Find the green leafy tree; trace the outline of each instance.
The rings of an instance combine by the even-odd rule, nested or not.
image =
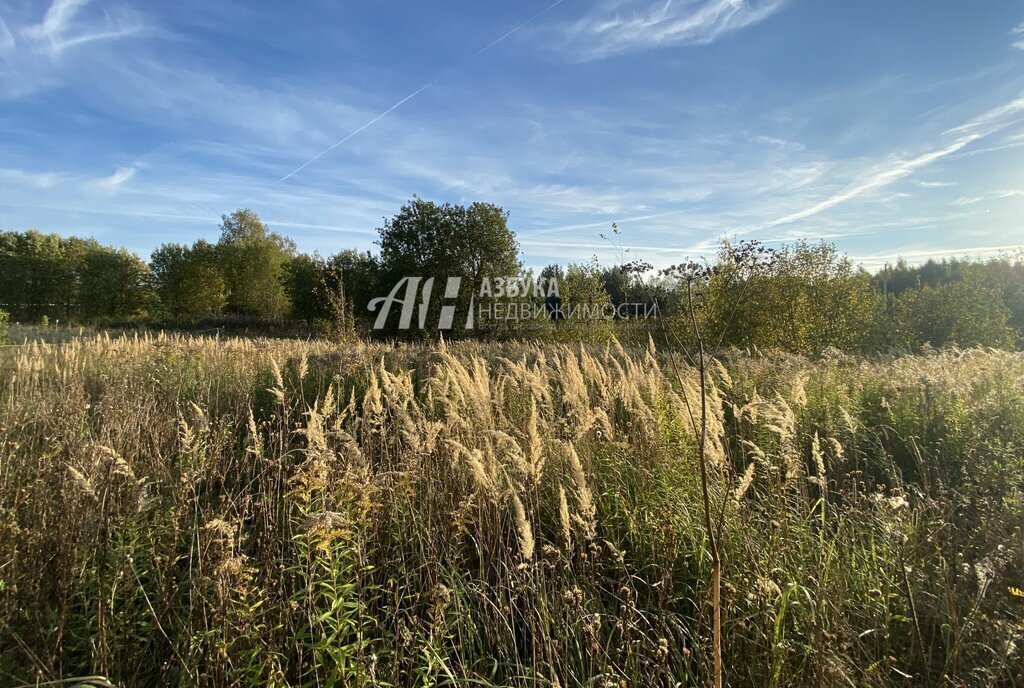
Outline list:
[[[630,272],[622,270],[620,265],[616,265],[609,268],[603,269],[600,276],[603,288],[607,293],[612,304],[617,306],[624,303],[631,302],[633,293],[633,276]]]
[[[1000,291],[1003,303],[1010,312],[1008,324],[1014,330],[1017,346],[1024,344],[1024,251],[1018,251],[1015,256],[1005,256],[991,260],[975,269],[986,274],[992,285]]]
[[[405,277],[434,278],[436,294],[442,294],[448,277],[463,277],[459,297],[446,303],[456,305],[459,315],[456,332],[462,328],[471,298],[478,295],[485,278],[518,276],[521,268],[518,258],[519,245],[507,224],[508,214],[495,204],[474,203],[468,207],[446,203],[441,205],[415,197],[378,230],[380,235],[382,285],[387,291]],[[436,332],[442,298],[431,298],[425,332]],[[485,327],[484,323],[478,322],[476,327]],[[481,299],[477,297],[475,303],[480,306]]]
[[[325,300],[319,291],[326,272],[326,262],[318,255],[297,254],[285,264],[283,274],[285,290],[290,304],[292,317],[304,321],[310,327],[317,320],[325,318],[328,314]]]
[[[336,322],[341,311],[345,310],[346,328],[353,327],[358,316],[368,319],[367,303],[378,295],[379,265],[370,253],[347,249],[326,260],[317,254],[297,254],[286,264],[284,272],[284,284],[291,306],[292,317],[313,325],[315,321]],[[346,305],[342,310],[339,305],[342,300]]]
[[[775,251],[772,263],[759,271],[757,289],[747,290],[744,274],[738,268],[729,244],[724,243],[707,289],[704,327],[710,331],[725,331],[727,343],[742,347],[754,346],[764,349],[781,349],[805,353],[819,352],[828,347],[858,351],[871,345],[876,323],[883,310],[881,294],[872,286],[870,276],[832,245],[824,242],[813,244],[801,241]],[[733,324],[726,330],[722,326],[731,320]]]
[[[226,285],[218,264],[217,249],[205,240],[199,240],[190,247],[178,244],[164,244],[153,252],[150,263],[157,291],[165,307],[176,317],[195,317],[221,314],[226,304]]]
[[[1019,252],[981,261],[955,258],[938,261],[930,260],[920,266],[912,266],[901,260],[880,270],[873,278],[874,285],[887,296],[890,314],[881,329],[885,343],[897,346],[917,346],[927,342],[939,346],[945,343],[995,342],[997,346],[1020,345],[1024,339],[1024,253]],[[916,316],[912,308],[934,309],[929,315]],[[969,304],[964,300],[974,293],[975,303]],[[1013,332],[1007,340],[1005,327]],[[1004,328],[1003,309],[1008,312]]]
[[[614,305],[611,297],[605,288],[602,272],[595,258],[589,263],[569,264],[559,278],[558,289],[561,302],[555,318],[560,338],[573,340],[596,341],[605,340],[613,334]]]
[[[887,295],[898,296],[909,290],[924,286],[939,286],[957,281],[963,277],[966,268],[970,265],[969,261],[954,258],[938,260],[931,259],[920,265],[912,265],[900,257],[894,265],[887,265],[873,277],[873,282]]]
[[[962,346],[986,346],[1008,348],[1014,345],[1015,333],[1010,324],[1012,313],[1003,301],[1000,289],[989,281],[980,271],[968,272],[961,280],[936,286],[926,285],[906,291],[895,300],[892,319],[892,327],[889,333],[892,343],[906,347],[915,347],[926,344],[939,347],[951,344]]]
[[[355,338],[356,332],[352,303],[346,295],[345,280],[339,265],[333,263],[323,269],[318,294],[326,306],[327,316],[326,336],[336,342],[346,342]]]
[[[344,292],[357,318],[369,319],[370,313],[367,308],[369,301],[380,295],[384,286],[381,281],[381,266],[379,260],[368,251],[362,252],[352,249],[346,249],[331,257],[326,264],[326,279],[328,288],[335,288],[335,281],[340,277],[343,281]],[[394,285],[387,285],[388,290]]]
[[[37,320],[44,316],[52,318],[71,317],[77,309],[78,295],[78,253],[70,242],[55,234],[44,234],[35,230],[23,232],[5,232],[0,235],[0,302],[15,318],[23,320]]]
[[[151,287],[150,272],[147,264],[137,256],[124,249],[112,249],[93,245],[88,248],[82,261],[80,277],[80,317],[91,320],[102,318],[132,318],[144,315]]]
[[[24,233],[10,232],[0,234],[0,302],[18,319],[35,320],[118,318],[142,316],[151,302],[151,286],[148,268],[137,256],[123,249],[103,246],[92,239],[66,238],[30,230]]]
[[[217,254],[222,268],[226,287],[228,308],[237,313],[272,318],[279,318],[289,313],[289,303],[284,281],[286,265],[296,253],[295,243],[286,237],[270,231],[254,212],[248,209],[240,209],[229,215],[222,216],[221,235],[217,247]]]

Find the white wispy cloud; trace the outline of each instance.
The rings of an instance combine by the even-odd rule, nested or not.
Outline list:
[[[1020,97],[981,114],[958,126],[944,132],[944,136],[955,135],[953,139],[916,156],[908,158],[899,158],[875,167],[860,179],[834,194],[805,208],[785,215],[767,223],[763,228],[770,228],[803,220],[864,195],[881,189],[907,177],[924,168],[963,149],[971,143],[997,132],[1012,123],[1008,117],[1024,111],[1024,97]]]
[[[22,28],[21,35],[33,42],[36,48],[56,57],[69,48],[93,42],[117,39],[140,33],[144,27],[137,16],[125,8],[103,8],[87,17],[83,17],[81,11],[89,5],[92,0],[54,0],[39,23]]]
[[[15,48],[15,40],[13,35],[9,29],[5,20],[0,16],[0,53],[3,53],[11,51]]]
[[[973,205],[978,203],[1020,197],[1024,197],[1024,190],[1016,189],[1004,189],[995,191],[982,195],[961,197],[951,202],[953,206],[962,206]]]
[[[0,168],[0,214],[2,229],[35,227],[40,230],[80,235],[95,235],[98,239],[124,245],[145,257],[158,244],[169,241],[192,241],[200,237],[215,238],[221,214],[239,206],[240,199],[253,190],[253,179],[247,175],[212,170],[194,161],[163,157],[118,168],[112,174],[96,175],[87,169],[69,167],[49,170]],[[330,254],[342,247],[371,248],[380,218],[393,212],[406,197],[373,198],[361,193],[323,192],[313,188],[279,188],[261,193],[256,209],[271,228],[287,233],[300,241],[304,250],[320,250]]]
[[[67,193],[78,189],[86,192],[97,191],[113,192],[117,190],[135,177],[138,166],[118,167],[110,176],[92,176],[87,174],[53,170],[41,171],[33,171],[11,168],[0,168],[0,178],[14,194],[21,194],[27,191],[35,190],[46,191],[63,184]]]
[[[982,136],[978,134],[968,134],[943,147],[912,158],[897,161],[874,171],[862,180],[831,196],[815,204],[767,223],[768,228],[799,221],[821,213],[833,207],[873,191],[883,188],[912,174],[916,171],[961,149]]]
[[[1002,105],[985,112],[969,120],[963,124],[946,130],[944,134],[960,133],[980,131],[986,136],[1002,128],[1001,125],[989,131],[988,127],[1003,120],[1006,116],[1021,112],[1024,108],[1024,96],[1020,96]]]
[[[49,189],[55,186],[64,178],[63,174],[51,172],[33,172],[17,169],[9,169],[0,169],[0,178],[9,184],[37,189]]]
[[[47,1],[29,13],[6,15],[15,55],[0,54],[0,98],[7,88],[5,62],[32,59],[19,82],[37,92],[50,86],[65,90],[92,115],[159,127],[158,142],[138,146],[115,130],[103,139],[80,141],[76,131],[46,132],[46,145],[69,144],[50,172],[40,172],[38,157],[16,145],[2,151],[8,171],[0,170],[0,214],[9,225],[75,233],[106,229],[113,243],[129,242],[143,253],[161,242],[215,237],[220,214],[249,202],[271,226],[292,235],[303,249],[332,253],[343,247],[373,248],[374,229],[414,193],[437,201],[491,201],[505,206],[531,264],[615,257],[615,251],[598,236],[617,220],[636,256],[663,266],[683,256],[710,255],[722,234],[746,233],[774,243],[805,237],[833,239],[852,252],[937,236],[970,246],[1001,242],[1021,199],[953,206],[942,187],[954,182],[895,182],[935,164],[919,178],[956,180],[955,196],[972,197],[992,190],[970,176],[957,176],[961,158],[983,152],[982,145],[1019,145],[1010,127],[974,146],[965,138],[986,136],[1023,115],[1017,100],[967,122],[972,97],[941,81],[956,109],[910,122],[888,104],[907,96],[906,84],[890,77],[865,96],[863,86],[803,99],[781,91],[753,108],[736,103],[667,102],[662,91],[651,91],[648,101],[611,104],[588,96],[539,100],[532,85],[482,90],[469,71],[439,82],[420,108],[395,110],[290,184],[274,184],[281,175],[373,118],[406,91],[390,92],[389,80],[374,80],[370,87],[339,72],[256,77],[186,40],[90,40],[62,45],[76,37],[100,35],[111,25],[101,14],[123,0],[64,0],[46,32],[29,39],[24,28],[45,25]],[[709,42],[753,23],[754,3],[681,0],[652,6],[631,0],[603,5],[585,17],[568,47],[587,59],[634,49]],[[179,25],[146,7],[146,35],[167,38]],[[820,137],[815,122],[850,124],[860,138]],[[669,31],[673,18],[694,17],[690,31]],[[1019,178],[1003,176],[997,188],[1019,186]],[[965,237],[971,227],[986,227],[991,235]],[[435,102],[460,102],[454,112],[435,108]],[[609,25],[601,30],[585,22],[601,15]],[[7,117],[14,124],[34,132],[27,119]],[[905,154],[884,157],[897,140]],[[764,222],[798,215],[814,221]],[[644,17],[654,37],[640,37]],[[777,11],[782,2],[756,4]],[[50,54],[51,36],[62,46]]]
[[[1024,22],[1021,22],[1012,30],[1011,35],[1016,36],[1012,46],[1016,49],[1024,51],[1024,39],[1019,38],[1024,34]]]
[[[108,177],[103,179],[103,182],[112,186],[119,186],[133,178],[137,172],[137,168],[133,167],[129,167],[125,168],[118,168],[115,173]]]
[[[139,13],[122,4],[123,0],[52,0],[40,17],[37,5],[28,5],[6,13],[0,20],[0,99],[16,99],[77,82],[102,83],[102,62],[131,62],[132,52],[124,48],[122,39],[155,33],[143,20]],[[12,6],[0,4],[0,11]]]
[[[708,44],[723,36],[760,22],[784,7],[788,0],[666,0],[662,3],[648,0],[607,0],[576,22],[559,27],[562,34],[562,48],[579,60],[593,60],[633,51],[667,46]]]
[[[781,138],[763,135],[751,135],[749,141],[758,144],[775,147],[782,150],[803,151],[805,147],[802,143]]]
[[[98,178],[91,181],[91,186],[103,192],[112,193],[119,191],[121,187],[134,178],[138,168],[135,166],[117,168],[114,173],[108,176]]]

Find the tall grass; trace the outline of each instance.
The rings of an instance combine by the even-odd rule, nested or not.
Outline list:
[[[705,684],[711,675],[709,566],[694,434],[684,406],[698,400],[697,378],[670,374],[654,347],[532,345],[527,343],[399,346],[268,340],[96,336],[63,344],[8,347],[0,355],[0,682],[14,685],[96,674],[122,685],[427,686],[667,686]],[[971,349],[880,361],[731,354],[709,377],[710,502],[726,511],[722,533],[725,676],[728,685],[1017,685],[1024,681],[1020,653],[1024,600],[1010,593],[1024,584],[1024,355]]]

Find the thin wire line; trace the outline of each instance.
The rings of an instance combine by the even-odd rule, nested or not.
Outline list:
[[[442,79],[460,67],[494,47],[537,19],[546,14],[566,0],[556,0],[555,2],[516,26],[501,36],[472,54],[455,65],[450,67],[361,126],[351,132],[343,138],[320,152],[290,172],[279,179],[274,183],[282,183],[301,171],[325,155],[348,141],[380,120]]]

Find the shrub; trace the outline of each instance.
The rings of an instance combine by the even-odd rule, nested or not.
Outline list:
[[[960,280],[935,286],[925,285],[906,291],[895,300],[892,325],[888,333],[898,345],[913,347],[926,344],[937,347],[952,344],[963,346],[984,346],[1012,348],[1017,335],[1009,323],[1013,314],[1004,302],[1000,290],[987,282],[982,274],[971,272]]]

